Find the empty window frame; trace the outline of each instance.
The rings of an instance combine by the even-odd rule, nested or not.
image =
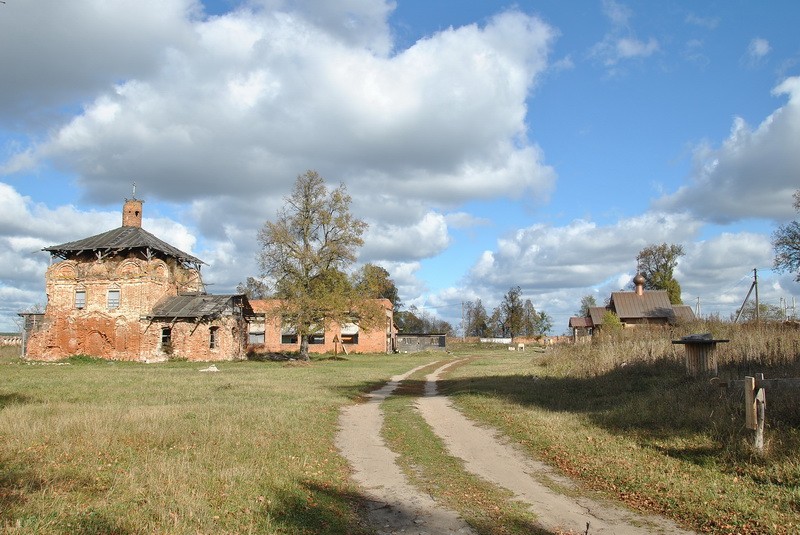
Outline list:
[[[281,344],[297,344],[298,342],[298,338],[296,334],[292,333],[287,333],[289,334],[282,334],[281,337]]]
[[[112,310],[119,308],[120,304],[120,289],[109,289],[107,293],[107,309]]]
[[[284,324],[281,329],[281,344],[298,344],[298,338],[295,327],[287,324]]]
[[[250,323],[248,330],[248,344],[253,345],[260,345],[265,343],[265,323]]]
[[[359,336],[359,330],[358,326],[354,323],[345,323],[341,329],[340,339],[343,344],[358,344]]]
[[[214,326],[209,328],[209,349],[218,349],[219,345],[219,327]]]
[[[324,332],[320,332],[318,333],[309,334],[308,336],[308,340],[309,344],[324,344],[325,342],[325,337]]]
[[[86,290],[80,288],[75,291],[75,309],[81,309],[85,308],[86,304]]]
[[[172,340],[172,329],[169,327],[163,327],[161,330],[161,344],[162,348],[166,349],[167,348],[171,348]]]

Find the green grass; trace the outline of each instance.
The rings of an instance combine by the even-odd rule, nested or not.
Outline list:
[[[394,375],[419,364],[419,356],[353,356],[343,361],[320,360],[309,366],[246,362],[218,364],[220,373],[200,373],[201,363],[142,364],[78,360],[64,364],[27,364],[7,355],[0,358],[0,532],[22,533],[366,533],[359,512],[362,497],[348,479],[348,468],[333,446],[339,408]]]

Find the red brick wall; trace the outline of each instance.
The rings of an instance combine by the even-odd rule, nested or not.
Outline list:
[[[209,322],[178,321],[174,323],[168,322],[154,322],[148,325],[143,336],[144,340],[142,356],[143,360],[154,361],[165,360],[169,358],[178,358],[193,361],[216,361],[246,359],[246,346],[247,324],[241,317],[229,316],[224,316]],[[171,328],[171,342],[169,350],[165,350],[161,343],[162,330],[165,326]],[[216,328],[216,344],[214,348],[210,347],[211,336],[210,332],[211,328]]]
[[[48,299],[42,328],[28,334],[26,356],[33,359],[54,360],[77,354],[82,354],[118,360],[145,360],[164,357],[160,352],[160,330],[153,336],[153,327],[140,318],[150,314],[155,304],[162,299],[183,292],[199,290],[200,277],[197,271],[183,267],[173,260],[154,259],[149,261],[134,257],[111,257],[99,261],[67,260],[54,264],[48,269],[45,280]],[[242,325],[236,327],[240,343],[233,344],[232,327],[220,325],[220,348],[217,352],[201,351],[200,333],[207,333],[207,329],[196,328],[197,334],[186,338],[187,342],[180,350],[189,358],[201,360],[221,358],[239,358],[245,345],[241,341]],[[120,290],[119,307],[108,309],[108,289]],[[77,309],[75,299],[77,288],[85,291],[85,307]]]
[[[265,325],[265,343],[254,348],[256,352],[272,353],[291,352],[297,352],[300,348],[300,342],[292,344],[282,344],[280,320],[269,314],[277,305],[277,301],[269,300],[252,300],[251,304],[255,312],[263,316]],[[348,353],[387,353],[392,351],[390,338],[393,315],[392,304],[387,300],[383,300],[386,311],[386,326],[367,331],[359,330],[357,344],[345,344]],[[334,343],[334,338],[342,339],[340,325],[334,323],[324,332],[324,344],[309,344],[309,353],[327,353],[342,352],[342,346]]]

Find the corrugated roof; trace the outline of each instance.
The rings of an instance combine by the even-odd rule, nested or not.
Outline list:
[[[163,300],[155,306],[150,316],[152,318],[185,319],[196,319],[217,317],[227,310],[237,304],[242,307],[242,313],[246,315],[252,315],[252,311],[245,295],[180,295],[174,297],[170,297]]]
[[[603,315],[609,310],[604,307],[590,307],[589,310],[590,317],[592,321],[593,325],[602,325],[603,321]]]
[[[569,322],[569,328],[588,328],[593,327],[592,317],[570,317]]]
[[[695,315],[693,309],[688,305],[674,305],[673,307],[677,320],[681,322],[686,322],[691,321],[695,319]]]
[[[637,295],[636,292],[613,292],[611,298],[611,306],[615,311],[618,317],[623,321],[628,318],[667,318],[671,320],[675,319],[675,314],[666,291],[646,291],[641,295]]]
[[[201,260],[178,249],[158,238],[140,227],[123,226],[118,228],[99,234],[79,240],[49,247],[42,250],[67,258],[72,254],[91,251],[114,252],[137,249],[149,249],[185,262],[203,264]]]

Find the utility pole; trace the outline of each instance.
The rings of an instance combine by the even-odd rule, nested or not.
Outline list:
[[[759,323],[760,317],[759,304],[758,285],[757,272],[757,268],[753,269],[754,276],[754,280],[753,285],[755,289],[755,313],[756,323]]]
[[[744,310],[745,305],[751,294],[755,289],[755,318],[757,323],[760,319],[759,308],[758,290],[757,283],[757,268],[753,268],[754,275],[754,279],[746,296],[734,320],[734,323],[737,323],[740,317]]]

